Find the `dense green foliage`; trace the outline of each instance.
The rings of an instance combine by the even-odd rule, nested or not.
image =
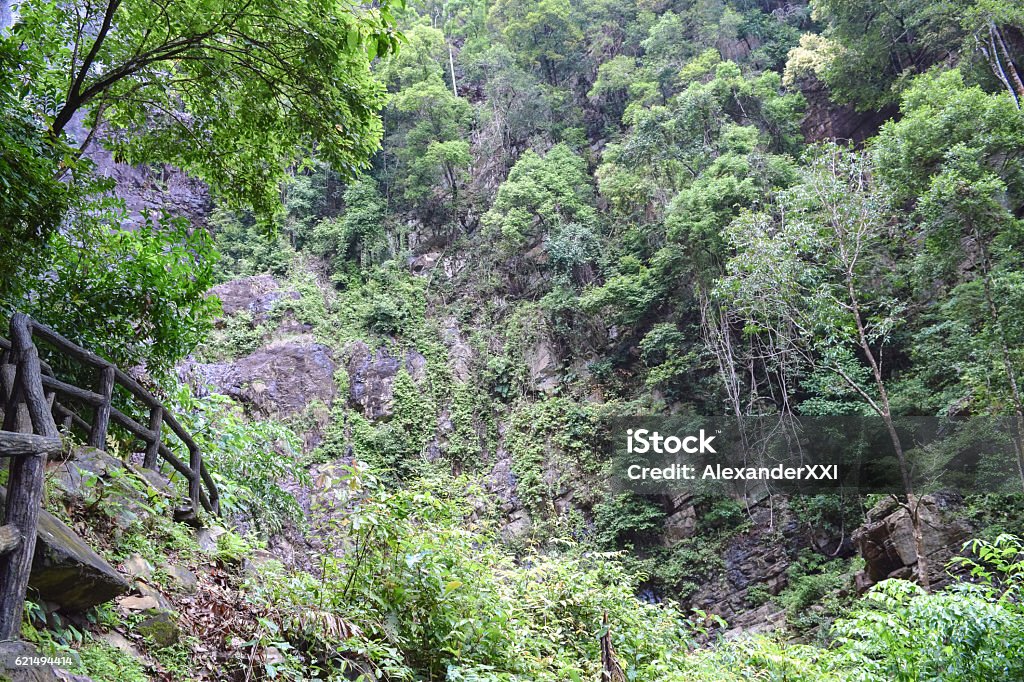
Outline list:
[[[285,7],[277,3],[108,2],[18,2],[12,26],[0,26],[0,117],[3,121],[3,155],[0,161],[0,237],[5,249],[0,288],[0,311],[24,310],[126,365],[147,362],[158,374],[193,348],[206,330],[214,307],[203,299],[215,258],[205,234],[154,212],[135,220],[136,233],[109,193],[114,184],[95,175],[87,145],[99,141],[120,160],[136,164],[175,164],[202,178],[227,203],[251,207],[266,225],[279,210],[278,187],[289,169],[308,162],[313,152],[350,178],[380,144],[382,90],[369,71],[369,60],[397,49],[399,41],[387,3],[366,11],[348,3],[314,1]],[[105,339],[90,334],[90,328],[107,326]]]
[[[764,415],[985,416],[1011,417],[1024,474],[1024,82],[1024,11],[1008,0],[782,2],[734,0],[455,0],[363,5],[325,1],[23,3],[15,27],[0,34],[1,313],[24,309],[119,363],[144,366],[161,378],[209,457],[229,512],[248,540],[230,533],[215,557],[227,566],[269,534],[306,533],[310,567],[265,566],[242,585],[248,607],[261,614],[241,638],[249,657],[245,678],[468,681],[593,680],[600,674],[603,634],[628,680],[1009,680],[1024,677],[1021,565],[1019,497],[971,497],[964,510],[980,537],[950,568],[961,579],[936,592],[903,580],[885,580],[857,598],[851,579],[859,564],[849,535],[875,500],[800,497],[758,518],[765,501],[640,496],[608,489],[603,418],[644,413]],[[285,324],[289,335],[328,346],[337,364],[333,405],[316,400],[286,421],[315,445],[300,453],[291,429],[217,397],[198,399],[175,385],[170,370],[191,351],[207,362],[229,362],[265,346]],[[83,124],[124,162],[176,165],[209,183],[214,207],[202,225],[166,215],[130,216],[80,149]],[[242,311],[213,324],[210,284],[268,272],[286,291],[263,312]],[[380,385],[384,414],[370,415],[356,399],[348,362],[358,341],[397,367]],[[82,670],[108,680],[124,661],[109,646],[42,627],[36,616],[31,631],[40,643],[81,652]],[[804,643],[763,636],[719,639],[727,625],[696,607],[772,615]],[[741,568],[757,547],[778,550],[776,580],[749,583]],[[145,544],[146,532],[185,552],[173,530],[134,528],[126,544]],[[189,653],[162,654],[180,672]]]
[[[821,2],[782,9],[760,3],[527,3],[425,3],[402,14],[410,46],[377,69],[392,96],[385,110],[388,134],[371,170],[334,205],[299,207],[297,221],[283,223],[294,245],[325,258],[336,290],[316,333],[335,342],[359,337],[428,355],[428,379],[396,378],[393,417],[379,424],[337,405],[318,462],[351,455],[372,463],[388,487],[433,479],[439,470],[484,473],[503,456],[526,522],[518,521],[512,547],[542,553],[523,562],[571,561],[581,550],[628,550],[618,558],[636,589],[688,601],[724,571],[729,543],[753,532],[745,508],[728,500],[696,499],[693,537],[664,541],[668,502],[602,491],[601,416],[688,406],[728,414],[1009,415],[1019,410],[1019,261],[1021,117],[1013,76],[1022,44],[1018,14],[997,2],[926,8]],[[851,561],[808,549],[792,553],[785,587],[777,595],[756,584],[746,591],[747,606],[782,609],[790,628],[836,647],[828,650],[754,640],[672,660],[664,667],[626,667],[631,679],[739,679],[759,675],[774,679],[930,679],[947,662],[956,680],[1015,672],[957,668],[958,652],[938,649],[935,632],[945,617],[958,628],[988,612],[995,627],[1016,627],[1020,617],[990,593],[973,595],[958,588],[926,596],[901,583],[886,584],[850,613]],[[862,145],[824,140],[804,122],[823,114],[820,90],[864,113],[867,136],[877,111],[896,117]],[[512,668],[496,649],[482,657],[460,645],[459,662],[484,661],[495,667],[490,676],[445,663],[447,679],[545,679],[541,671]],[[815,499],[793,502],[800,523],[841,533],[863,511]],[[986,624],[973,636],[972,653],[1017,665]],[[887,634],[870,626],[883,617],[894,631],[914,630],[899,658],[882,655]],[[452,329],[475,350],[475,363],[452,377]],[[441,674],[437,661],[406,653],[404,662],[421,674]],[[531,624],[516,622],[520,645],[529,648]],[[242,243],[224,233],[218,238],[228,251]],[[381,600],[389,609],[406,597],[405,592]],[[304,176],[323,186],[322,168]]]

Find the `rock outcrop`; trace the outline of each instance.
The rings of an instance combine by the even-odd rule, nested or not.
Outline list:
[[[801,129],[808,142],[813,142],[837,139],[851,141],[858,144],[877,133],[883,123],[898,113],[895,107],[884,109],[880,111],[859,111],[852,105],[842,105],[832,102],[825,84],[814,78],[800,80],[799,85],[800,90],[807,100],[807,113],[801,125]]]
[[[766,595],[778,595],[788,584],[788,569],[791,564],[791,554],[800,546],[799,525],[781,498],[774,505],[766,503],[750,508],[752,527],[726,543],[722,556],[722,569],[717,576],[710,576],[688,600],[690,606],[723,617],[734,632],[752,632],[773,629],[784,622],[786,616],[780,606],[770,602],[758,605],[750,603],[754,588]]]
[[[556,351],[551,343],[546,338],[540,338],[526,350],[525,356],[530,382],[535,390],[549,394],[555,391],[561,381],[561,365]]]
[[[204,364],[191,362],[184,365],[181,372],[201,391],[206,387],[239,400],[252,411],[265,415],[286,416],[300,413],[315,399],[328,405],[332,403],[336,394],[334,375],[336,368],[330,349],[307,336],[271,344],[249,355],[230,362]]]
[[[453,317],[449,317],[444,320],[442,331],[442,338],[448,350],[449,365],[453,378],[459,382],[468,382],[472,376],[472,367],[475,355],[472,348],[465,338],[461,331],[457,320]]]
[[[853,532],[853,540],[866,565],[856,576],[858,590],[863,591],[886,578],[913,578],[916,570],[917,556],[913,519],[909,510],[892,498],[887,498],[868,512],[866,523]],[[946,562],[958,554],[963,544],[973,536],[975,529],[970,522],[958,514],[964,502],[957,493],[945,492],[922,497],[919,511],[924,543],[929,561],[929,577],[933,587],[940,587],[948,582],[949,577],[945,570]]]
[[[401,369],[405,369],[416,383],[422,382],[426,376],[426,357],[412,349],[399,353],[385,347],[373,349],[363,342],[359,341],[348,345],[343,352],[347,360],[345,364],[349,382],[348,402],[372,421],[391,417],[394,382]]]
[[[511,457],[504,448],[499,448],[495,462],[485,480],[484,485],[488,492],[492,494],[499,503],[501,516],[503,520],[501,534],[506,539],[511,539],[525,535],[532,528],[532,522],[530,516],[516,490],[516,482],[511,465]]]
[[[142,165],[131,165],[115,160],[114,155],[99,142],[105,134],[101,129],[86,146],[84,156],[95,164],[95,172],[98,176],[113,178],[117,183],[114,195],[124,200],[128,213],[126,224],[135,227],[143,225],[148,217],[159,221],[164,210],[173,216],[185,217],[193,226],[205,225],[208,216],[212,209],[212,201],[206,184],[169,165],[164,164]],[[80,143],[88,140],[89,134],[81,115],[75,115],[67,129],[68,134]]]
[[[110,600],[128,591],[129,584],[117,571],[70,528],[45,510],[40,513],[36,546],[29,586],[43,599],[72,611],[83,611],[93,606]],[[6,503],[6,490],[0,486],[0,506]]]
[[[230,316],[242,311],[246,311],[252,313],[257,321],[261,321],[272,309],[275,302],[285,297],[295,299],[299,298],[298,292],[292,291],[288,292],[282,291],[277,281],[269,274],[241,278],[215,286],[208,292],[212,295],[217,296],[221,301],[223,313]]]
[[[697,518],[696,511],[693,501],[693,494],[683,494],[672,499],[670,510],[666,516],[664,523],[663,541],[666,546],[672,546],[685,539],[691,537],[695,534],[697,526]]]

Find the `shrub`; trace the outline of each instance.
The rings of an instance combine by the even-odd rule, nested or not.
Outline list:
[[[594,506],[594,522],[597,541],[603,546],[609,548],[620,548],[626,545],[635,545],[656,540],[665,519],[665,513],[661,506],[648,499],[627,491]]]

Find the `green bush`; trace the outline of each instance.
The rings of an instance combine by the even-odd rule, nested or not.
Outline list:
[[[479,492],[468,479],[428,478],[390,493],[364,468],[355,465],[327,481],[325,493],[336,498],[335,509],[344,510],[337,524],[338,540],[347,551],[330,550],[323,558],[323,580],[269,571],[247,585],[248,595],[257,604],[274,603],[283,637],[303,642],[310,655],[338,650],[339,643],[320,629],[302,629],[317,613],[360,625],[340,646],[341,654],[360,652],[371,659],[375,673],[394,679],[516,680],[551,682],[596,679],[600,663],[599,638],[605,613],[612,628],[612,642],[631,679],[654,682],[679,663],[691,640],[689,626],[674,606],[643,604],[634,597],[638,579],[622,569],[611,554],[583,554],[578,556],[528,555],[515,562],[490,528],[469,526],[472,510],[465,500]]]
[[[218,487],[222,513],[240,515],[244,521],[252,523],[257,532],[268,535],[278,532],[286,521],[300,522],[304,517],[295,497],[281,486],[282,481],[293,479],[301,484],[308,481],[308,472],[297,465],[298,438],[287,427],[277,422],[246,419],[238,405],[228,397],[215,394],[202,398],[195,398],[187,388],[181,386],[174,395],[175,413],[196,440],[207,460],[207,465]]]
[[[656,541],[664,523],[665,513],[662,507],[649,499],[627,492],[595,505],[593,510],[596,541],[601,545],[610,549],[617,549],[628,545],[632,546]]]

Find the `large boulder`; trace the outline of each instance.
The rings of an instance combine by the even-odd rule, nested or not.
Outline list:
[[[917,552],[912,515],[906,506],[888,497],[867,513],[867,522],[854,531],[853,540],[865,562],[864,569],[857,573],[857,588],[862,591],[887,578],[911,578],[916,572]],[[959,552],[964,542],[971,538],[975,529],[969,521],[957,513],[962,508],[962,498],[955,493],[945,492],[921,497],[919,514],[924,545],[929,561],[929,577],[933,587],[940,587],[948,581],[945,564]]]
[[[336,394],[334,375],[336,368],[329,348],[307,337],[274,343],[251,354],[233,361],[220,363],[189,363],[183,367],[183,373],[202,391],[204,387],[211,387],[218,392],[233,397],[258,412],[278,416],[287,416],[302,412],[314,399],[330,405]]]
[[[233,315],[241,311],[247,311],[259,318],[269,313],[275,302],[285,296],[293,298],[298,297],[297,292],[282,292],[276,280],[270,274],[265,274],[233,280],[213,287],[209,293],[220,298],[224,315]]]
[[[129,584],[111,565],[88,546],[85,541],[67,526],[44,509],[40,514],[37,533],[37,540],[29,586],[44,599],[68,610],[81,611],[110,600],[128,591]],[[0,486],[0,507],[6,503],[6,490]]]
[[[347,358],[346,366],[349,382],[349,402],[372,421],[391,417],[394,380],[403,367],[415,382],[420,383],[426,378],[426,360],[423,355],[413,350],[408,350],[401,354],[384,347],[373,349],[360,340],[348,345],[343,352]]]

